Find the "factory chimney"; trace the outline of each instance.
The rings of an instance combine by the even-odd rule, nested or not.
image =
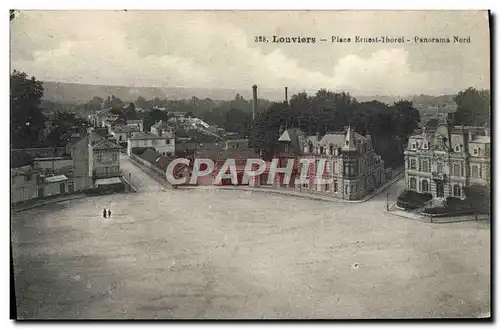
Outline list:
[[[253,85],[253,105],[252,116],[252,120],[255,120],[255,118],[257,110],[257,85]]]
[[[285,87],[285,103],[288,104],[288,87]]]

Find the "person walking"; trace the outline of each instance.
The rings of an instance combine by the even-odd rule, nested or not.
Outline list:
[[[107,217],[107,213],[105,208],[103,211],[103,218],[106,218]]]
[[[111,217],[111,210],[108,210],[108,217]]]

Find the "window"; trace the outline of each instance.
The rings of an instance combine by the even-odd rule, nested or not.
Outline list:
[[[476,148],[473,149],[473,154],[476,155],[478,155],[478,149]]]
[[[411,159],[410,162],[410,169],[415,169],[417,168],[416,159]]]
[[[330,185],[329,184],[325,184],[325,190],[327,193],[330,189]]]
[[[345,185],[345,194],[348,194],[348,185]]]
[[[334,192],[337,192],[338,190],[338,184],[337,180],[334,180],[334,185],[333,189],[334,187]]]
[[[455,148],[456,153],[457,152],[460,152],[460,147],[458,144]]]
[[[100,162],[98,163],[102,162],[102,154],[98,154],[97,157],[97,162]]]
[[[472,167],[471,165],[471,176],[474,178],[478,178],[479,176],[479,170],[477,165],[473,165]]]
[[[429,192],[429,185],[427,180],[422,180],[422,192],[426,193]]]
[[[116,154],[112,154],[112,161],[117,161],[118,157],[118,155]]]
[[[464,171],[464,166],[462,163],[460,167],[462,168],[460,168],[461,170],[461,176],[465,176]]]
[[[483,177],[482,172],[482,165],[479,165],[479,177],[482,178]]]
[[[119,141],[122,141],[123,137],[121,134],[119,137]]]
[[[452,175],[455,176],[460,176],[460,165],[458,163],[454,163],[456,164],[453,164],[452,171]]]
[[[308,187],[308,183],[303,183],[302,186],[303,188],[307,188]]]
[[[24,178],[25,176],[25,181],[30,181],[31,179],[31,174],[27,173],[29,174],[25,174],[25,175]]]
[[[428,144],[429,143],[425,142],[423,144],[423,149],[428,149]]]
[[[416,189],[417,185],[417,183],[416,178],[412,178],[414,177],[410,178],[410,189]]]
[[[425,172],[430,172],[429,162],[427,160],[423,160],[422,163],[422,171]]]
[[[461,189],[459,185],[455,184],[453,187],[453,196],[460,197],[461,195]]]
[[[413,150],[417,149],[416,148],[416,143],[412,143],[411,148]]]

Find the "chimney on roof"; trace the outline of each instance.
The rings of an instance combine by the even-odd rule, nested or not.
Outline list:
[[[255,118],[257,110],[257,85],[253,85],[253,107],[252,116],[252,120],[255,120]]]
[[[289,104],[288,103],[288,87],[285,87],[285,103]]]

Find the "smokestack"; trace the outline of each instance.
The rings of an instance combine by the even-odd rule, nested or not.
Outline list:
[[[285,87],[285,101],[288,105],[288,87]]]
[[[257,85],[253,85],[253,106],[252,119],[255,120],[255,118],[257,110]]]

